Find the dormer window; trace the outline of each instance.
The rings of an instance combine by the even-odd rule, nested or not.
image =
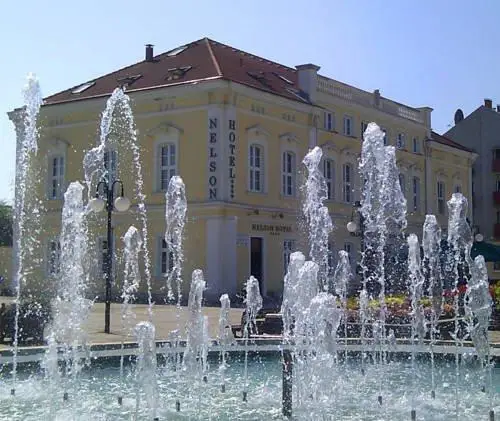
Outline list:
[[[167,81],[177,80],[181,78],[190,70],[191,70],[192,66],[183,66],[185,67],[181,67],[168,69],[166,79]]]
[[[248,71],[247,73],[248,75],[262,84],[267,88],[269,88],[271,87],[269,82],[264,73],[264,72],[261,71],[257,72]]]
[[[142,77],[142,74],[138,74],[138,75],[127,76],[120,78],[117,80],[120,86],[123,87],[128,87],[132,85],[136,81]]]
[[[83,92],[89,88],[95,85],[95,82],[87,82],[89,83],[85,83],[75,88],[70,92],[73,94],[79,94]]]
[[[293,85],[293,82],[284,76],[276,72],[273,72],[274,75],[280,79],[288,84]]]
[[[176,56],[181,53],[185,50],[187,49],[187,45],[179,47],[178,47],[172,50],[167,53],[167,56],[172,57],[172,56]]]

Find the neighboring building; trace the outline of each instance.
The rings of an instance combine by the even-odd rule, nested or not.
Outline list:
[[[458,143],[469,148],[473,148],[479,155],[472,169],[473,213],[473,220],[474,232],[482,234],[484,241],[500,244],[500,104],[494,110],[491,99],[485,99],[483,104],[465,118],[463,113],[459,108],[455,114],[455,125],[445,135]],[[500,261],[490,265],[490,278],[495,279],[500,279]]]
[[[47,212],[44,223],[45,273],[38,276],[49,279],[57,274],[59,247],[57,241],[60,224],[63,191],[70,181],[83,179],[82,163],[84,152],[95,145],[100,115],[111,92],[122,84],[132,101],[144,169],[144,185],[149,223],[149,247],[153,270],[153,291],[159,303],[170,255],[163,245],[165,193],[169,178],[180,173],[186,185],[189,211],[185,239],[184,291],[188,289],[191,270],[203,268],[207,282],[206,295],[215,300],[222,292],[237,293],[251,273],[258,278],[264,295],[280,296],[289,255],[304,241],[298,226],[300,169],[302,158],[312,146],[319,145],[325,151],[322,166],[328,187],[328,205],[335,227],[330,243],[331,265],[335,265],[338,250],[349,250],[354,264],[360,245],[358,236],[349,235],[346,225],[353,215],[354,203],[360,199],[360,181],[357,169],[363,131],[368,123],[375,120],[386,132],[387,143],[397,146],[402,183],[408,203],[409,230],[421,234],[425,213],[437,211],[445,228],[447,208],[441,202],[448,199],[456,181],[466,196],[470,196],[470,166],[475,154],[431,133],[431,108],[413,108],[382,97],[379,91],[367,92],[318,74],[319,67],[311,64],[290,68],[205,38],[156,56],[151,45],[146,47],[146,60],[46,98],[41,117],[47,123],[39,147],[47,175],[42,181]],[[127,167],[132,154],[115,143],[108,150],[106,165],[118,174],[130,196],[134,180]],[[133,220],[132,216],[117,214],[114,218],[115,243],[120,246],[121,238]],[[103,279],[96,273],[92,293],[103,294]],[[90,231],[93,238],[104,238],[105,232],[101,229]],[[115,268],[118,286],[122,269]],[[11,112],[11,119],[18,123],[16,112]],[[96,241],[104,253],[106,243]]]

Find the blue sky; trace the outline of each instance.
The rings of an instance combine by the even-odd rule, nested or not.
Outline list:
[[[443,133],[453,121],[453,114],[458,106],[468,115],[488,97],[500,103],[500,67],[499,40],[500,2],[496,0],[481,0],[473,2],[462,0],[346,0],[270,1],[254,0],[250,2],[205,0],[172,2],[149,0],[141,2],[109,0],[87,0],[82,2],[25,0],[3,2],[0,20],[0,51],[2,55],[0,70],[1,91],[0,98],[0,199],[12,199],[15,158],[15,138],[13,126],[4,113],[22,104],[22,90],[27,72],[34,72],[38,77],[45,96],[143,59],[145,43],[155,43],[155,52],[162,52],[205,36],[290,66],[310,62],[321,65],[320,73],[370,91],[379,88],[383,96],[414,106],[428,105],[433,108],[433,129]]]

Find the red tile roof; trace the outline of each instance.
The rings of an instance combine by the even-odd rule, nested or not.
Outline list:
[[[427,140],[433,141],[455,148],[463,150],[469,152],[475,152],[474,150],[466,147],[448,138],[433,131],[432,131],[431,135],[431,139]]]
[[[236,49],[209,39],[205,38],[177,48],[186,47],[176,54],[173,54],[177,49],[155,56],[153,61],[142,61],[132,65],[50,96],[44,99],[46,104],[51,104],[110,95],[114,89],[135,76],[141,76],[127,86],[127,92],[138,90],[149,89],[213,79],[222,79],[232,81],[298,101],[308,102],[305,95],[298,89],[296,70],[268,60]],[[92,85],[80,93],[72,93],[87,83]]]

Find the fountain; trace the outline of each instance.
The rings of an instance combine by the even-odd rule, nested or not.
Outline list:
[[[202,305],[205,283],[202,270],[193,270],[187,309],[188,320],[184,335],[180,322],[184,229],[187,207],[185,185],[179,176],[172,177],[166,193],[165,240],[172,253],[173,266],[166,277],[166,301],[177,300],[177,327],[167,340],[158,340],[151,307],[147,225],[138,146],[128,97],[120,88],[111,95],[102,118],[100,144],[85,155],[84,164],[88,200],[92,197],[93,186],[106,175],[102,168],[104,150],[115,129],[130,143],[137,182],[135,195],[141,230],[131,226],[124,237],[122,301],[122,338],[135,335],[135,346],[98,346],[88,348],[83,325],[93,303],[84,299],[88,276],[91,218],[84,205],[84,187],[77,182],[71,183],[65,193],[61,237],[63,263],[58,281],[52,323],[43,353],[43,375],[33,372],[20,378],[17,341],[12,352],[0,354],[2,361],[13,366],[12,377],[0,377],[0,413],[7,419],[142,419],[146,420],[183,419],[258,420],[284,418],[355,420],[476,420],[487,415],[493,421],[499,405],[500,374],[493,361],[500,353],[488,345],[487,330],[491,309],[484,258],[470,259],[471,234],[466,221],[466,199],[455,193],[449,202],[448,259],[443,270],[441,260],[441,233],[435,217],[427,215],[422,236],[423,260],[417,235],[413,233],[406,237],[408,256],[406,282],[410,297],[409,323],[402,322],[396,327],[411,328],[406,336],[389,329],[386,281],[395,277],[394,268],[386,264],[386,253],[406,230],[406,203],[399,186],[394,147],[383,146],[383,132],[374,124],[369,125],[364,137],[360,169],[365,181],[361,206],[366,232],[361,264],[362,284],[356,311],[349,307],[348,292],[354,277],[347,252],[340,252],[337,268],[328,268],[328,238],[334,227],[324,202],[326,186],[319,168],[323,151],[316,146],[302,161],[307,170],[302,210],[309,229],[307,255],[300,251],[292,252],[285,277],[282,306],[283,338],[270,340],[259,337],[257,316],[263,305],[258,280],[251,276],[246,283],[245,314],[242,339],[234,339],[229,322],[231,300],[227,294],[222,295],[217,339],[209,338],[208,320]],[[452,340],[442,340],[443,281],[451,272],[455,295]],[[141,281],[148,285],[149,320],[135,324],[132,306]],[[29,108],[22,150],[33,153],[37,101],[26,101],[34,107]],[[27,279],[23,252],[18,267],[18,302]],[[22,234],[26,205],[20,196],[17,227]],[[467,294],[459,299],[459,283],[467,281]],[[20,155],[22,173],[28,172],[27,155]],[[120,359],[116,368],[112,360],[101,361],[96,355]],[[452,369],[445,358],[451,352],[455,359]],[[219,358],[219,364],[211,364],[211,355]],[[8,393],[12,381],[15,397]],[[470,379],[481,378],[476,384]]]

